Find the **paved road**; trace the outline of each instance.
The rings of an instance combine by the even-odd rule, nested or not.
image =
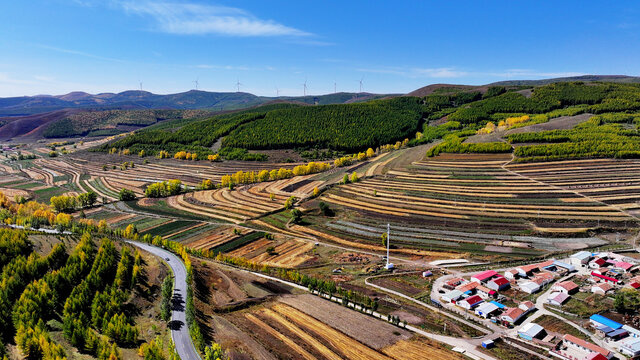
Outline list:
[[[186,278],[187,274],[186,269],[181,259],[172,253],[158,247],[138,242],[128,241],[127,242],[163,259],[173,271],[174,278],[173,308],[171,321],[169,325],[176,350],[182,360],[199,360],[200,358],[190,336],[186,321],[186,315],[185,310],[186,306],[187,284]],[[169,261],[165,261],[168,257]]]

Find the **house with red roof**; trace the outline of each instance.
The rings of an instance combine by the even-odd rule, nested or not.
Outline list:
[[[614,289],[614,287],[611,283],[605,282],[604,282],[592,286],[591,291],[593,293],[604,296],[605,295],[610,292]]]
[[[481,272],[471,277],[471,282],[485,283],[491,279],[496,276],[498,276],[497,272],[493,270],[488,270]]]
[[[571,281],[564,281],[556,284],[552,287],[552,291],[557,292],[565,293],[565,294],[569,295],[573,294],[579,290],[579,286],[573,282]]]
[[[500,317],[501,320],[507,323],[512,324],[516,323],[525,313],[521,308],[516,307],[514,308],[510,308],[504,312],[503,313]]]
[[[612,277],[611,277],[594,272],[591,272],[591,275],[596,278],[603,280],[604,282],[617,283],[618,283],[618,280]]]
[[[491,289],[496,291],[500,291],[508,289],[510,286],[510,282],[505,278],[500,276],[492,279],[487,282],[487,287]]]
[[[482,303],[484,301],[481,297],[477,295],[474,295],[462,300],[461,300],[457,302],[457,305],[468,310],[470,310]]]
[[[574,336],[569,334],[565,334],[561,343],[560,346],[564,346],[566,350],[572,350],[581,352],[585,353],[583,359],[594,360],[603,357],[606,359],[611,359],[614,355],[612,352],[592,343],[586,341]],[[602,357],[598,357],[599,354]]]
[[[603,268],[601,267],[606,267],[607,263],[606,260],[605,260],[601,258],[597,257],[590,261],[589,264],[589,268],[596,269]]]

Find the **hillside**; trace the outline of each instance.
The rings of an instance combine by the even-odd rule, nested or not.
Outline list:
[[[580,142],[588,150],[576,151],[575,146],[555,145],[539,145],[535,151],[529,145],[515,152],[521,157],[542,156],[545,151],[557,152],[559,146],[564,146],[564,156],[635,156],[635,115],[605,115],[610,113],[631,112],[640,109],[640,84],[564,82],[536,87],[525,92],[514,86],[490,86],[485,88],[441,85],[419,90],[430,94],[424,97],[399,97],[353,104],[309,106],[265,107],[233,114],[221,115],[202,122],[189,124],[176,131],[158,128],[153,131],[145,131],[102,147],[105,151],[111,147],[156,153],[163,150],[173,153],[180,151],[195,151],[201,154],[209,154],[214,151],[209,148],[223,136],[222,147],[249,150],[327,148],[334,150],[356,152],[409,139],[409,145],[417,145],[445,137],[446,141],[431,150],[430,155],[436,155],[442,152],[512,152],[512,146],[505,141],[500,141],[501,131],[546,122],[554,118],[585,113],[602,114],[594,128],[580,127],[570,130],[572,135],[552,138],[568,142]],[[594,131],[607,145],[590,145],[580,140],[582,131]],[[472,135],[496,132],[492,142],[476,141],[464,143]],[[506,139],[514,142],[527,137],[526,133]],[[540,143],[545,139],[534,138]]]
[[[565,77],[536,80],[510,80],[497,82],[488,84],[494,86],[498,85],[503,86],[540,86],[560,82],[570,82],[574,81],[591,82],[599,81],[600,82],[629,83],[640,83],[640,77],[621,75],[583,75],[579,76]]]
[[[309,104],[328,104],[363,101],[389,96],[385,94],[355,93],[347,93],[343,92],[334,94],[301,96],[265,97],[243,92],[212,92],[195,90],[179,93],[163,95],[155,94],[146,91],[131,90],[118,93],[110,93],[90,94],[82,92],[73,92],[63,95],[46,95],[0,98],[0,116],[21,116],[54,111],[69,108],[74,108],[96,110],[104,110],[117,109],[121,110],[142,109],[204,109],[221,111],[245,108],[266,103],[274,100],[297,101]]]

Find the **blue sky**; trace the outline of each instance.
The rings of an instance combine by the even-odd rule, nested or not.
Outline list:
[[[212,91],[235,91],[236,80],[242,83],[241,90],[261,95],[302,95],[305,79],[310,94],[333,93],[335,81],[338,91],[358,91],[359,80],[363,78],[363,90],[376,93],[407,92],[432,83],[482,84],[507,79],[533,79],[584,74],[615,74],[640,75],[640,3],[633,1],[598,2],[594,1],[212,1],[190,0],[30,0],[26,1],[2,1],[0,8],[0,96],[61,94],[76,90],[91,92],[116,92],[139,87],[157,93],[173,93],[193,89],[197,78],[201,89]]]

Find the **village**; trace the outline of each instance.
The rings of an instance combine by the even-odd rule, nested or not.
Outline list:
[[[620,358],[637,358],[640,354],[640,329],[630,325],[632,317],[615,312],[613,302],[619,292],[636,292],[640,287],[640,278],[637,274],[640,262],[634,258],[612,252],[598,252],[580,251],[562,259],[553,259],[512,268],[444,276],[436,281],[432,294],[432,301],[453,312],[462,313],[467,317],[481,322],[491,328],[499,327],[505,330],[493,333],[524,342],[536,351],[545,351],[552,357],[569,360],[588,360]],[[492,348],[494,340],[488,336],[482,342],[482,348]],[[579,314],[572,313],[582,303],[586,309]],[[545,323],[553,324],[545,329]],[[535,321],[545,319],[540,324]]]

